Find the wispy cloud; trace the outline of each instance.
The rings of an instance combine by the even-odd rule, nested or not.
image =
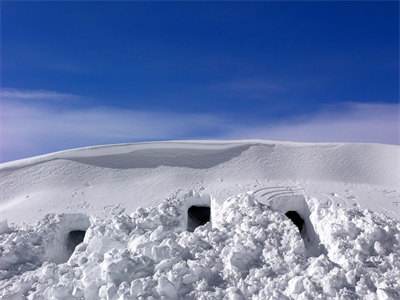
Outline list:
[[[259,121],[256,125],[249,126],[236,117],[227,115],[221,116],[213,114],[183,113],[160,111],[145,111],[114,109],[105,107],[79,108],[69,108],[58,109],[58,102],[12,101],[14,99],[41,99],[40,94],[53,99],[60,95],[70,95],[53,92],[33,91],[30,94],[13,92],[14,98],[10,97],[2,101],[0,112],[0,162],[71,148],[90,145],[148,140],[217,138],[218,139],[260,139],[314,142],[369,142],[395,144],[400,144],[399,135],[399,104],[375,103],[368,104],[356,103],[343,104],[339,107],[329,106],[319,112],[297,118],[286,118],[278,122]]]
[[[36,105],[31,102],[3,102],[0,112],[0,125],[1,150],[0,161],[4,161],[59,150],[90,145],[148,140],[202,138],[210,136],[217,136],[230,128],[227,120],[212,115],[202,114],[181,114],[170,112],[157,112],[125,110],[102,107],[83,109],[70,108],[59,111],[55,105]]]
[[[322,110],[316,113],[283,120],[281,122],[272,124],[261,124],[257,126],[238,128],[228,137],[237,138],[251,138],[292,141],[307,142],[354,142],[377,143],[400,144],[400,105],[387,103],[345,103],[337,107],[329,106]]]
[[[83,97],[77,95],[65,93],[61,93],[53,91],[41,90],[26,90],[7,88],[2,88],[0,91],[0,98],[3,100],[56,100],[60,101],[61,100],[73,100],[83,98]]]

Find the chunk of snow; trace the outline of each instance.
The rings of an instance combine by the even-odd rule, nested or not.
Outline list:
[[[88,299],[107,298],[114,299],[135,298],[176,299],[180,298],[279,299],[306,298],[370,298],[395,299],[400,297],[400,285],[397,278],[400,273],[400,225],[398,221],[373,212],[357,208],[347,209],[335,209],[313,199],[305,199],[309,212],[309,221],[326,252],[316,256],[310,256],[300,233],[283,212],[258,202],[253,192],[230,197],[214,208],[213,224],[200,227],[189,233],[184,225],[186,200],[191,199],[194,195],[173,196],[154,206],[140,209],[130,216],[121,211],[104,220],[92,218],[83,242],[68,260],[62,263],[52,263],[46,247],[53,247],[61,232],[70,232],[65,220],[76,220],[79,216],[50,215],[34,226],[15,227],[13,231],[0,235],[0,266],[1,284],[0,299],[17,295],[24,297],[68,298],[83,297]]]

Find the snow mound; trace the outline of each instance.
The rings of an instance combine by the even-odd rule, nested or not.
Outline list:
[[[0,261],[0,280],[8,279],[15,275],[19,275],[24,272],[35,269],[46,261],[57,263],[62,263],[67,261],[74,249],[71,248],[71,242],[68,234],[77,230],[85,230],[90,226],[89,217],[79,214],[65,214],[63,215],[49,215],[34,226],[30,227],[9,229],[10,233],[4,233],[0,235],[1,252]]]
[[[160,203],[147,208],[139,208],[130,216],[121,210],[105,220],[81,215],[49,215],[34,226],[16,227],[0,235],[1,268],[0,299],[16,299],[25,297],[32,299],[219,299],[397,299],[400,295],[400,222],[377,213],[355,207],[351,209],[333,209],[317,199],[305,198],[302,211],[298,208],[299,216],[307,217],[308,234],[313,230],[320,252],[313,252],[307,245],[307,233],[303,233],[285,214],[285,208],[278,204],[264,205],[257,201],[256,192],[243,193],[220,202],[207,195],[192,192],[182,195],[173,195]],[[188,217],[188,210],[193,206],[208,207],[210,211],[209,222],[199,222],[193,232],[189,230],[190,218],[200,217],[204,221],[208,210],[195,210]],[[68,253],[69,235],[73,231],[86,231],[82,242]]]
[[[106,218],[113,206],[119,205],[131,212],[142,206],[150,206],[179,190],[186,192],[190,189],[203,190],[219,201],[223,201],[230,196],[251,190],[282,186],[286,188],[286,192],[302,189],[309,193],[315,191],[326,194],[342,206],[351,206],[355,204],[400,219],[400,146],[372,144],[322,144],[278,142],[255,140],[243,141],[179,141],[110,145],[69,150],[2,164],[0,164],[0,215],[7,216],[9,223],[35,222],[49,213],[81,213]],[[331,197],[332,191],[339,195]]]

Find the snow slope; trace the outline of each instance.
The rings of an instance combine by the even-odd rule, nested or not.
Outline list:
[[[103,146],[71,150],[3,164],[0,168],[1,199],[0,238],[0,299],[151,299],[400,299],[400,147],[374,144],[309,144],[260,141],[180,141]],[[194,207],[210,207],[205,221],[206,210],[188,213]],[[301,221],[292,218],[293,222],[284,214],[295,211]]]
[[[399,192],[400,188],[400,150],[398,146],[371,144],[307,144],[258,141],[188,141],[141,143],[93,147],[72,150],[6,163],[0,165],[1,217],[17,223],[36,221],[48,213],[78,212],[104,217],[114,207],[119,205],[131,212],[140,206],[149,206],[180,190],[186,193],[188,189],[203,190],[218,200],[223,200],[230,196],[250,190],[259,190],[265,199],[285,193],[315,195],[338,204],[342,207],[351,207],[355,205],[381,212],[395,218],[400,218]],[[265,188],[269,189],[269,195],[261,191]]]

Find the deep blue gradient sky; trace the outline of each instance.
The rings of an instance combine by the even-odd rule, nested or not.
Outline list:
[[[321,120],[328,115],[331,121],[350,114],[368,114],[367,110],[376,111],[375,104],[389,112],[398,109],[399,87],[399,2],[256,2],[252,3],[230,2],[166,3],[118,2],[1,2],[1,24],[2,102],[7,115],[2,117],[3,139],[12,144],[13,135],[21,134],[21,141],[28,135],[33,145],[31,150],[12,155],[21,144],[15,143],[12,149],[3,148],[2,161],[73,147],[102,143],[177,138],[263,138],[314,141],[338,141],[399,143],[394,130],[389,137],[380,138],[377,132],[373,138],[329,136],[329,131],[314,138],[270,134],[261,128],[270,128],[277,124],[297,124],[313,119]],[[100,111],[104,112],[97,122],[106,123],[123,115],[128,119],[136,113],[147,114],[146,122],[119,127],[116,131],[94,139],[92,134],[79,137],[68,131],[69,122],[57,129],[59,133],[41,133],[36,137],[22,128],[14,128],[22,118],[38,119],[38,110],[48,116],[91,113]],[[183,117],[191,125],[191,129],[184,132],[161,132],[166,123]],[[152,119],[160,123],[158,134],[137,134],[141,127],[152,123]],[[63,133],[70,136],[68,143],[54,143],[54,136],[60,137]],[[96,126],[96,120],[88,124],[80,117],[81,126]],[[35,133],[52,124],[49,118],[47,125],[39,124]],[[262,134],[244,134],[259,130]],[[29,110],[30,114],[17,114]],[[198,118],[211,118],[208,122]],[[183,121],[177,127],[188,124]]]

